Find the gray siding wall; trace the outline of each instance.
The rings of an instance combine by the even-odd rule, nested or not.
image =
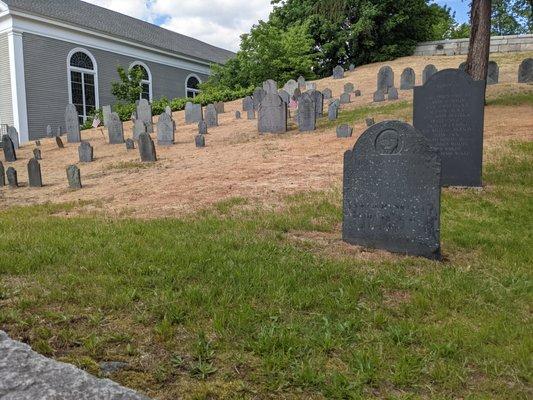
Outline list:
[[[10,69],[9,58],[8,37],[7,33],[0,35],[0,119],[1,123],[6,124],[13,125],[13,118],[12,99],[11,90]]]
[[[69,101],[68,92],[67,59],[69,53],[73,48],[81,47],[90,52],[96,59],[98,70],[99,102],[100,106],[113,104],[116,100],[111,94],[111,83],[118,81],[117,65],[128,67],[133,61],[141,61],[149,67],[152,77],[152,86],[153,98],[157,99],[164,96],[170,99],[185,96],[185,79],[191,72],[186,70],[150,62],[84,46],[80,46],[64,41],[44,37],[32,34],[24,33],[23,38],[28,119],[30,139],[34,139],[45,136],[47,125],[51,125],[54,131],[60,124],[64,129],[64,114],[65,108]],[[197,74],[203,80],[207,79],[207,75]]]

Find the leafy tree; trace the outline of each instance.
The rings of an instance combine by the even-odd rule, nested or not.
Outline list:
[[[140,96],[142,92],[142,86],[141,82],[143,78],[143,71],[139,68],[135,66],[127,70],[123,66],[118,66],[117,70],[120,80],[119,82],[113,82],[112,84],[111,93],[120,101],[124,101],[129,103],[133,103],[140,99]]]
[[[495,35],[509,35],[522,34],[531,31],[532,17],[531,13],[533,6],[533,2],[530,0],[493,0],[492,5],[492,33]]]

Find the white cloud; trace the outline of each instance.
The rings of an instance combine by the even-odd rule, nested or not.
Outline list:
[[[269,0],[83,0],[91,3],[137,18],[153,23],[157,23],[163,27],[223,48],[235,51],[239,48],[241,34],[249,32],[250,28],[261,19],[266,20],[272,8]]]

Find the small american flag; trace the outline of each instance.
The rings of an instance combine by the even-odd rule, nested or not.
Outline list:
[[[93,120],[92,127],[95,128],[99,127],[101,122],[99,118],[97,117],[96,116]]]

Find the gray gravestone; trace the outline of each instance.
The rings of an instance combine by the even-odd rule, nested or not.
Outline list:
[[[42,160],[41,150],[38,148],[34,148],[33,151],[34,158],[37,160]]]
[[[254,108],[254,104],[253,100],[251,96],[247,96],[243,99],[242,104],[242,110],[244,111],[248,111],[253,109]]]
[[[328,100],[332,98],[332,93],[331,89],[327,88],[323,90],[322,93],[325,100]]]
[[[9,167],[6,172],[6,173],[8,184],[11,188],[17,188],[18,186],[18,179],[17,172],[13,167]]]
[[[205,147],[205,136],[200,134],[195,136],[195,146],[198,148]]]
[[[68,104],[66,108],[65,115],[65,122],[67,137],[67,143],[77,143],[81,141],[81,135],[80,130],[79,117],[78,112],[76,108],[73,104]]]
[[[218,126],[218,114],[214,105],[213,104],[209,104],[206,108],[205,115],[205,123],[206,121],[208,127],[213,127]]]
[[[440,259],[440,162],[437,153],[431,148],[422,134],[408,124],[397,121],[385,121],[368,128],[357,141],[353,149],[346,152],[344,156],[343,199],[343,240],[351,244],[381,249],[404,254]]]
[[[133,138],[134,140],[138,140],[139,135],[142,133],[147,133],[146,125],[145,125],[143,121],[137,119],[137,120],[134,121],[133,126]]]
[[[361,91],[359,90],[354,90],[354,92],[353,92],[355,97],[360,97],[361,95]]]
[[[15,148],[13,143],[11,139],[8,135],[4,135],[2,138],[2,146],[4,154],[5,160],[7,162],[14,162],[17,160]]]
[[[433,64],[428,64],[424,69],[422,75],[422,81],[424,85],[429,79],[432,76],[439,71],[437,69]]]
[[[313,99],[315,106],[315,113],[317,118],[319,118],[323,116],[323,109],[324,97],[322,93],[320,91],[316,90],[311,90],[313,91],[308,92],[312,99]]]
[[[187,102],[185,106],[185,123],[187,124],[191,124],[200,122],[203,118],[202,108],[201,104],[195,104],[191,102]]]
[[[340,104],[347,104],[351,102],[351,97],[350,93],[342,93],[340,97]]]
[[[432,76],[424,86],[414,87],[413,120],[414,127],[426,137],[431,147],[438,151],[442,162],[442,186],[481,186],[484,110],[485,81],[473,81],[470,76],[460,69],[446,69]]]
[[[172,110],[170,106],[166,106],[165,108],[165,112],[168,116],[172,118]]]
[[[42,187],[43,185],[40,165],[37,159],[33,158],[31,158],[28,163],[27,165],[28,177],[29,186],[32,187]]]
[[[355,66],[354,64],[350,64],[349,67],[349,71],[352,72],[355,70]]]
[[[283,133],[287,131],[287,106],[283,101],[279,95],[276,93],[274,94],[266,94],[259,107],[258,122],[258,131],[261,133]]]
[[[527,58],[522,61],[519,67],[518,74],[518,82],[521,83],[533,83],[533,58]]]
[[[405,68],[402,73],[401,75],[400,82],[400,90],[410,90],[414,88],[415,84],[416,76],[415,71],[411,68]]]
[[[278,87],[277,82],[271,79],[270,79],[262,83],[263,89],[266,93],[277,93],[278,89]]]
[[[126,148],[127,150],[131,150],[135,149],[135,141],[133,139],[127,138],[125,141]]]
[[[377,90],[373,95],[373,102],[380,102],[385,101],[385,96],[383,91],[379,90]]]
[[[338,138],[347,138],[352,136],[353,128],[350,126],[346,124],[341,124],[343,125],[339,125],[336,130],[336,134]]]
[[[235,113],[235,119],[239,120],[240,118],[241,120],[241,112],[237,110]]]
[[[214,105],[216,110],[218,114],[222,114],[225,113],[225,109],[224,102],[223,102],[219,101],[221,102],[215,102]]]
[[[291,79],[284,85],[283,90],[285,90],[291,97],[294,93],[294,91],[297,87],[298,89],[298,82],[293,79]]]
[[[5,176],[5,170],[3,165],[1,161],[0,163],[0,187],[2,187],[6,185]]]
[[[259,106],[266,94],[266,93],[263,88],[259,88],[259,87],[254,90],[253,97],[254,109],[257,110],[259,109]]]
[[[488,65],[487,80],[487,84],[490,85],[499,83],[499,68],[498,64],[494,61],[489,61]]]
[[[299,76],[298,80],[297,78],[298,89],[302,90],[305,86],[306,81],[304,77],[303,76]]]
[[[142,133],[139,137],[138,141],[138,145],[140,156],[142,162],[153,162],[157,161],[156,152],[154,144],[152,139],[148,133]]]
[[[388,96],[388,100],[398,100],[398,89],[397,91],[396,87],[392,87],[389,89]]]
[[[316,83],[314,82],[306,82],[305,88],[307,92],[308,91],[316,90]]]
[[[278,93],[282,99],[286,104],[289,104],[290,102],[290,97],[289,93],[282,89],[278,91]]]
[[[175,134],[174,130],[175,128],[174,123],[170,116],[166,113],[162,113],[159,117],[157,124],[157,141],[158,145],[165,146],[174,145]]]
[[[255,110],[252,109],[247,111],[247,118],[248,120],[252,120],[256,118],[255,114]]]
[[[342,66],[338,65],[333,69],[333,79],[343,79],[344,77],[344,69]]]
[[[300,132],[313,131],[316,129],[316,119],[315,104],[313,98],[307,93],[303,93],[298,104],[298,110],[297,119],[299,130]]]
[[[394,72],[390,66],[382,66],[378,72],[377,79],[377,91],[380,91],[385,94],[388,93],[389,88],[394,87]]]
[[[148,133],[153,133],[153,127],[152,108],[150,104],[145,98],[139,100],[139,102],[136,108],[137,119],[139,119],[145,123]]]
[[[124,144],[124,137],[123,124],[119,116],[115,111],[109,115],[108,125],[107,130],[108,128],[109,144]],[[146,126],[146,121],[145,124]]]
[[[103,121],[105,127],[107,127],[109,116],[110,115],[112,111],[111,106],[107,105],[106,105],[102,107]]]
[[[64,145],[62,140],[60,136],[56,136],[55,138],[56,144],[58,148],[63,149],[64,147]]]
[[[355,89],[354,84],[352,83],[346,83],[344,86],[344,93],[352,93]]]
[[[466,65],[467,65],[466,61],[464,62],[463,62],[459,65],[458,69],[460,69],[464,71],[466,71]]]
[[[339,106],[337,102],[335,101],[328,105],[328,119],[331,121],[336,120],[338,117],[338,110]]]
[[[204,121],[200,121],[198,124],[198,133],[204,135],[208,133],[208,127],[206,122]]]
[[[365,122],[368,128],[369,127],[370,127],[375,124],[375,122],[374,118],[368,117],[365,120]]]
[[[46,130],[46,136],[50,138],[53,137],[53,131],[51,125],[47,125]]]
[[[69,186],[69,188],[74,189],[80,189],[82,188],[81,179],[80,169],[75,165],[69,165],[66,170],[67,178]]]
[[[94,160],[93,153],[93,148],[90,143],[86,141],[82,141],[78,148],[79,162],[84,163],[88,163],[93,161]]]
[[[18,132],[16,128],[12,126],[8,126],[7,130],[7,134],[11,139],[13,143],[13,145],[15,149],[19,149],[20,145],[19,144],[19,136]]]

